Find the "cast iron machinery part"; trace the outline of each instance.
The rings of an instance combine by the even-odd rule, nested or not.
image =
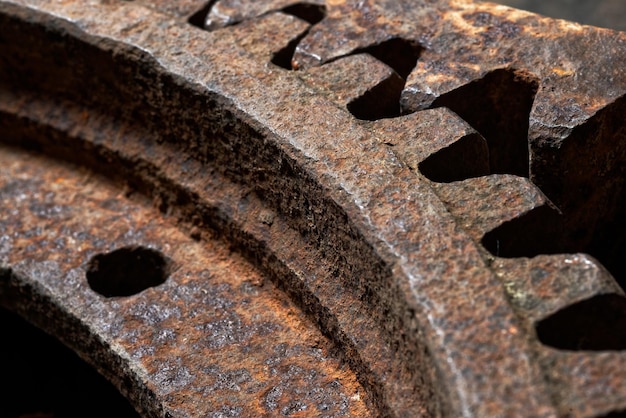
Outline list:
[[[60,339],[110,380],[144,416],[320,416],[614,416],[626,410],[623,267],[625,150],[626,34],[555,20],[501,6],[467,1],[233,1],[69,1],[1,0],[0,5],[0,91],[2,234],[0,245],[0,303]]]

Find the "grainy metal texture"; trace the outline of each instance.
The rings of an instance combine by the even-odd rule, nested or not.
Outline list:
[[[0,193],[4,207],[0,248],[0,302],[59,338],[110,379],[145,416],[477,416],[596,416],[626,410],[625,339],[616,336],[625,320],[623,252],[626,234],[621,219],[626,213],[624,125],[626,34],[544,18],[501,6],[467,1],[329,1],[304,4],[294,1],[145,2],[4,0],[0,2],[0,126],[3,144]],[[142,271],[162,272],[166,280],[140,281],[146,289],[134,295],[117,285],[102,289],[88,279],[100,271]],[[124,269],[101,266],[123,254]]]
[[[101,360],[107,375],[124,389],[126,396],[135,399],[132,384],[146,386],[143,395],[165,400],[162,411],[154,411],[158,404],[146,405],[145,413],[195,416],[234,412],[240,415],[289,414],[301,411],[314,415],[341,416],[369,416],[364,400],[367,396],[349,369],[343,367],[332,346],[287,298],[273,288],[255,268],[215,240],[199,242],[187,236],[139,201],[123,198],[117,188],[83,170],[76,170],[15,150],[4,148],[0,163],[4,168],[0,182],[4,206],[12,208],[2,220],[4,235],[3,245],[13,247],[12,255],[6,260],[13,268],[4,278],[9,289],[4,302],[23,315],[36,318],[48,327],[63,331],[59,336],[68,344],[88,348],[90,357]],[[86,260],[130,244],[158,250],[172,259],[174,264],[166,284],[146,290],[134,297],[104,298],[90,290],[85,278]],[[144,272],[151,265],[139,260]],[[124,375],[139,381],[117,380]],[[27,275],[32,281],[24,282],[20,275]],[[100,260],[101,267],[108,261]]]

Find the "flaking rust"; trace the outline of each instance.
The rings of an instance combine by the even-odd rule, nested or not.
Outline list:
[[[626,211],[624,126],[626,34],[555,20],[493,4],[464,1],[250,1],[107,2],[4,0],[0,2],[0,99],[2,230],[0,245],[0,302],[63,341],[114,383],[144,416],[542,416],[598,417],[626,410],[622,325],[625,319],[623,252],[626,241],[622,219]],[[137,262],[148,262],[143,271],[166,272],[166,280],[139,280],[147,286],[119,288],[126,271],[142,271]],[[102,287],[90,285],[89,277],[102,270],[115,277]],[[100,265],[123,256],[123,270]]]

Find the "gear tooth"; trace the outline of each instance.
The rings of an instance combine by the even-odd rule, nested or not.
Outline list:
[[[548,200],[528,179],[509,175],[492,175],[484,177],[474,178],[452,183],[438,184],[434,186],[438,195],[446,205],[448,209],[464,228],[466,228],[475,240],[480,241],[484,235],[505,223],[519,218],[540,208],[552,210]]]
[[[492,267],[501,279],[512,302],[529,323],[534,324],[549,317],[559,311],[579,302],[599,295],[608,294],[623,295],[623,291],[617,284],[609,272],[594,258],[585,253],[568,254],[542,255],[533,258],[517,259],[498,258],[492,263]]]

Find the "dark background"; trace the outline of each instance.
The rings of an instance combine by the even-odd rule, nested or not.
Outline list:
[[[15,314],[0,308],[0,418],[140,418],[128,402],[113,386],[69,349],[55,339],[29,324]]]
[[[508,5],[517,8],[531,11],[552,17],[564,19],[590,25],[610,28],[619,30],[626,31],[626,0],[490,0],[493,2]]]

